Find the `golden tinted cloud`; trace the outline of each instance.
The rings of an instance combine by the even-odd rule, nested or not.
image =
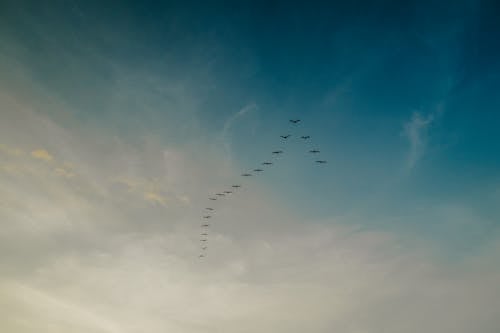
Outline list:
[[[31,152],[31,156],[34,158],[46,161],[48,162],[53,160],[53,157],[47,150],[43,149],[38,149]]]

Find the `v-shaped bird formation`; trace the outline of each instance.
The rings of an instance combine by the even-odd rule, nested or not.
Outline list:
[[[207,254],[210,227],[211,225],[207,223],[201,223],[200,242],[200,251],[199,258],[205,258]],[[233,184],[227,189],[209,196],[208,200],[212,201],[221,200],[228,196],[232,195],[243,186],[239,184]],[[204,219],[210,219],[216,213],[216,209],[212,207],[205,207],[202,217]],[[255,167],[252,172],[254,173],[245,172],[240,175],[243,177],[250,177],[265,171],[266,170],[260,167]],[[282,150],[270,151],[271,156],[279,156],[285,152]],[[259,164],[266,167],[274,166],[274,162],[269,161],[264,161]],[[299,119],[290,119],[289,122],[295,127],[302,121]],[[321,151],[315,148],[308,151],[311,155],[319,155]],[[287,140],[293,136],[291,134],[281,135],[279,136],[285,141],[289,141]],[[305,141],[309,141],[311,137],[310,135],[303,135],[299,138]],[[317,164],[327,164],[326,160],[319,159],[314,161]]]

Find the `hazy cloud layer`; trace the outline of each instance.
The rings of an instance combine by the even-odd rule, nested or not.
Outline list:
[[[217,153],[203,144],[193,151],[167,148],[151,140],[144,146],[133,146],[115,141],[101,141],[86,135],[86,129],[70,133],[48,117],[34,113],[26,103],[5,94],[2,117],[16,123],[23,129],[34,128],[19,145],[2,144],[2,169],[0,173],[1,255],[0,307],[3,313],[2,330],[13,332],[204,332],[246,332],[263,331],[286,332],[329,332],[336,330],[347,332],[494,332],[499,324],[495,311],[500,305],[499,271],[496,264],[500,245],[496,240],[475,255],[453,263],[440,261],[418,241],[411,246],[396,234],[369,231],[347,226],[341,219],[305,224],[292,215],[257,184],[227,200],[227,205],[220,203],[218,220],[211,235],[209,256],[201,262],[197,257],[199,213],[207,193],[217,190],[217,184],[228,182],[235,173],[220,162]],[[415,114],[406,128],[414,150],[422,149],[422,133],[433,119]],[[8,142],[14,136],[6,122],[1,122],[2,141]],[[51,131],[36,131],[41,123]]]

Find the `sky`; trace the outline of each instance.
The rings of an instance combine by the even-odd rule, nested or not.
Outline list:
[[[499,9],[495,1],[388,1],[274,2],[205,3],[184,1],[6,1],[0,2],[0,322],[0,331],[12,333],[260,332],[431,333],[496,333],[500,327],[500,153],[500,98],[496,90],[500,83]],[[200,259],[200,228],[207,205],[214,207],[205,257]],[[207,198],[235,184],[243,187],[213,203]],[[240,177],[266,161],[275,163],[256,176]],[[320,149],[319,157],[311,156],[310,149]],[[271,156],[273,150],[284,150],[282,156]],[[288,119],[302,119],[297,125]]]

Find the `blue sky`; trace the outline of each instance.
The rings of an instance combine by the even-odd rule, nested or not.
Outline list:
[[[327,287],[340,273],[347,281],[360,274],[370,276],[374,259],[385,273],[396,271],[396,295],[381,293],[377,278],[352,282],[349,295],[359,295],[367,287],[372,305],[390,310],[395,301],[452,280],[450,290],[471,287],[481,309],[493,307],[495,302],[482,293],[498,294],[498,288],[489,283],[500,273],[488,267],[499,259],[500,195],[499,85],[498,6],[492,1],[360,1],[324,4],[282,2],[234,4],[143,1],[139,2],[55,1],[48,5],[34,1],[4,2],[0,7],[1,168],[0,215],[8,226],[1,235],[7,246],[5,291],[13,305],[24,292],[40,294],[40,304],[51,303],[56,314],[66,302],[80,325],[91,325],[98,332],[135,332],[133,326],[152,320],[151,331],[170,328],[182,332],[198,332],[196,327],[223,332],[235,328],[228,323],[243,323],[265,316],[261,329],[291,330],[278,324],[280,316],[268,317],[238,303],[240,295],[253,295],[252,304],[283,306],[264,297],[263,288],[292,302],[306,296],[271,287],[278,276],[282,284],[299,287],[316,283],[327,293],[344,293]],[[174,280],[167,291],[187,303],[196,293],[223,299],[215,306],[208,296],[204,302],[215,307],[203,325],[192,317],[166,323],[143,312],[135,322],[120,323],[132,306],[119,313],[108,309],[121,300],[113,293],[103,319],[86,315],[95,300],[77,304],[77,295],[95,292],[110,278],[131,267],[157,282],[165,272],[159,262],[166,260],[172,265]],[[197,219],[208,194],[244,180],[243,194],[219,206],[221,218],[213,239],[212,269],[195,266]],[[316,322],[315,333],[337,328],[349,332],[378,332],[394,320],[374,320],[380,314],[355,304],[338,305],[338,320],[332,323],[322,309],[331,306],[306,293],[315,315],[301,319]],[[98,271],[102,279],[91,285],[75,282],[63,290],[47,282],[52,278],[79,281],[75,276]],[[456,309],[471,314],[463,319],[463,329],[485,323],[482,333],[499,324],[470,310]],[[250,181],[241,179],[240,174],[272,158],[277,164]],[[330,264],[332,252],[344,269],[328,271],[319,281],[312,272]],[[458,332],[450,326],[439,326],[430,314],[428,332]],[[307,150],[318,147],[327,165],[316,165]],[[366,320],[359,327],[344,319],[359,311]],[[239,309],[219,323],[217,311],[228,308]],[[201,287],[195,276],[201,272],[215,279]],[[144,255],[161,268],[156,271],[140,263]],[[297,259],[290,264],[283,249],[298,244],[291,252]],[[14,332],[28,332],[13,322],[6,326]],[[276,160],[269,152],[282,148],[286,153]],[[417,275],[426,283],[408,290]],[[220,277],[227,284],[239,290],[225,293]],[[191,281],[176,291],[176,278]],[[22,306],[35,314],[39,302]],[[311,135],[310,144],[297,139],[299,135]],[[428,304],[421,298],[411,313]],[[293,134],[286,144],[278,136],[283,134]],[[32,319],[43,324],[52,314]],[[353,265],[346,264],[345,253],[352,255]],[[303,119],[297,126],[287,122],[292,118]],[[310,257],[317,258],[318,267],[310,267]],[[175,305],[154,300],[157,307]],[[281,274],[291,269],[295,278]],[[428,268],[414,272],[419,263]],[[71,265],[70,273],[63,273],[65,265]],[[132,281],[122,280],[125,290]],[[301,306],[290,305],[292,314]],[[145,287],[133,281],[135,290]],[[31,243],[27,250],[18,244]],[[28,316],[22,311],[12,316]],[[478,268],[472,277],[470,267]],[[473,289],[483,283],[484,290]]]

